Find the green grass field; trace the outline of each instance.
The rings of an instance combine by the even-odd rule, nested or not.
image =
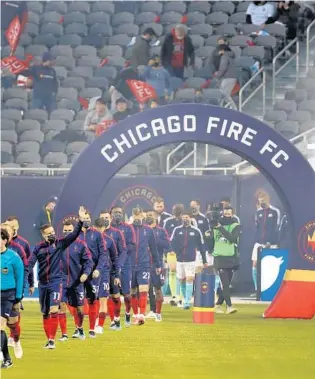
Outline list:
[[[265,307],[258,305],[239,306],[239,313],[232,315],[217,315],[215,324],[207,326],[192,324],[192,312],[166,306],[163,313],[164,321],[160,324],[151,320],[141,327],[133,326],[120,332],[106,331],[95,340],[86,339],[86,341],[70,340],[65,343],[57,342],[57,350],[48,351],[43,349],[45,341],[38,303],[25,303],[25,310],[22,315],[22,342],[24,350],[23,360],[14,360],[14,367],[2,373],[2,378],[15,379],[79,379],[83,378],[138,379],[193,379],[222,379],[315,379],[315,322],[300,320],[265,320],[260,317]],[[69,334],[73,332],[72,320],[68,317]]]

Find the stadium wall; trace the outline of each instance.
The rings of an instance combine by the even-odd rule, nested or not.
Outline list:
[[[254,227],[255,199],[255,194],[258,189],[265,189],[270,195],[272,205],[279,207],[283,212],[283,207],[276,193],[263,175],[239,176],[214,175],[197,177],[159,176],[114,177],[106,187],[99,199],[94,217],[103,209],[116,204],[122,205],[129,216],[132,208],[137,205],[148,208],[152,205],[156,196],[164,197],[167,210],[171,211],[172,204],[181,203],[188,207],[190,199],[200,199],[202,206],[202,211],[205,211],[207,203],[218,201],[225,196],[230,197],[238,215],[240,216],[243,232],[240,249],[241,253],[241,267],[238,273],[237,282],[243,287],[251,286],[251,254],[255,233]],[[2,221],[11,214],[19,217],[21,226],[20,233],[35,244],[33,225],[40,209],[50,196],[59,194],[65,181],[64,177],[41,178],[37,177],[2,177],[1,210]],[[74,196],[79,196],[81,188],[78,188]]]

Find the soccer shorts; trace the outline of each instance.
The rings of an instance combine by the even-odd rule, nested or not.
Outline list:
[[[150,277],[151,275],[150,281],[153,287],[157,289],[159,289],[164,285],[165,277],[165,272],[164,268],[159,275],[157,274],[155,269],[151,269],[151,272]]]
[[[106,271],[102,273],[101,277],[99,290],[98,294],[98,298],[108,298],[109,294],[110,286],[110,277],[109,272],[107,269]]]
[[[133,289],[139,287],[137,286],[145,285],[149,285],[150,281],[150,274],[151,268],[138,268],[134,270],[132,270],[131,287]]]
[[[53,281],[46,284],[39,284],[39,300],[41,308],[41,312],[44,314],[49,314],[50,310],[50,307],[54,306],[58,306],[59,307],[61,301],[62,295],[62,283],[59,279],[58,281]]]
[[[99,299],[98,298],[100,285],[101,277],[97,278],[91,278],[90,276],[84,284],[85,290],[85,295],[91,305],[95,300]]]
[[[196,267],[195,261],[191,262],[177,262],[176,268],[177,278],[181,280],[182,279],[184,279],[188,277],[194,277],[195,275],[195,265]]]
[[[84,287],[83,283],[79,283],[81,284],[72,287],[68,287],[64,284],[63,283],[62,298],[61,302],[68,303],[70,306],[75,307],[80,307],[84,305]]]
[[[197,251],[196,255],[196,259],[195,264],[196,262],[196,267],[202,267],[203,265],[202,256],[200,252],[201,251]],[[214,260],[213,256],[211,255],[207,252],[206,255],[207,262],[209,266],[213,266]]]
[[[121,271],[121,291],[123,295],[127,295],[130,294],[131,284],[131,267],[129,266],[124,266]]]
[[[252,261],[257,261],[258,259],[258,249],[261,248],[265,248],[266,246],[266,245],[258,243],[255,243],[254,248],[253,246],[252,257]],[[271,249],[275,249],[279,247],[276,245],[271,245],[270,247]]]
[[[10,317],[16,317],[16,316],[12,314],[13,307],[15,300],[16,296],[15,298],[16,290],[14,289],[11,289],[7,290],[1,290],[1,317],[8,319]]]

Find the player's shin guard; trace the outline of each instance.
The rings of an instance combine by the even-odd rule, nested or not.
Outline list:
[[[124,295],[124,299],[125,309],[126,314],[130,314],[131,306],[131,296],[129,295]]]
[[[140,292],[139,297],[139,302],[140,314],[143,315],[146,313],[147,302],[148,294],[147,292]]]
[[[90,331],[94,331],[97,317],[98,312],[97,309],[98,307],[96,302],[93,302],[93,304],[89,304],[89,327]]]
[[[51,338],[50,337],[50,314],[46,315],[43,315],[43,326],[47,339]]]
[[[115,319],[119,319],[120,318],[121,302],[120,297],[116,298],[111,299],[113,300],[114,308],[114,315]]]
[[[56,335],[58,327],[58,313],[51,313],[50,326],[50,334],[49,339],[51,340],[55,340]]]
[[[157,314],[161,314],[161,311],[164,298],[163,300],[163,295],[162,293],[158,295],[157,293],[156,298],[156,312]]]
[[[66,313],[60,313],[59,316],[59,323],[62,335],[67,335],[67,322]]]
[[[10,329],[10,338],[11,336],[14,340],[14,342],[18,342],[20,338],[20,327],[19,322],[17,322],[13,324],[8,324],[8,326]]]
[[[138,315],[138,308],[139,306],[138,301],[137,294],[132,294],[131,299],[131,304],[133,311],[135,315]]]
[[[19,336],[20,338],[20,333],[21,329],[20,325],[20,321],[21,317],[19,312],[18,319],[19,332]],[[13,338],[14,340],[14,333],[12,328],[10,328],[10,338]],[[16,340],[15,342],[17,342]]]
[[[109,298],[107,303],[108,313],[112,322],[114,319],[114,303],[113,298]]]
[[[104,312],[100,312],[98,318],[98,326],[103,327],[106,319],[106,313]]]

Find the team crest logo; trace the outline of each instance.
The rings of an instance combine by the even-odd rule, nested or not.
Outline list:
[[[209,288],[208,287],[208,283],[206,282],[202,282],[201,286],[201,290],[202,294],[204,294],[208,293]]]
[[[298,244],[299,250],[303,258],[309,261],[310,262],[315,263],[315,221],[311,221],[304,225],[304,226],[300,232],[298,240]]]
[[[116,198],[113,202],[111,206],[120,206],[125,212],[130,210],[135,207],[148,208],[152,208],[155,201],[159,196],[157,192],[153,189],[146,186],[138,185],[136,186],[131,186],[120,192]]]
[[[8,274],[8,269],[7,268],[3,268],[1,271],[3,275],[4,273],[4,275]]]

